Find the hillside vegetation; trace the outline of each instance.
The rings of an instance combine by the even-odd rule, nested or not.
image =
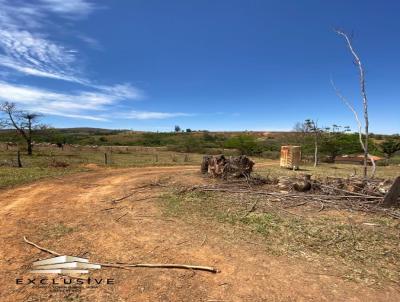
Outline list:
[[[69,129],[51,129],[35,131],[34,138],[36,143],[44,142],[61,145],[66,144],[107,146],[130,146],[165,147],[170,151],[190,153],[208,153],[215,154],[219,153],[232,154],[244,154],[274,159],[279,158],[280,146],[289,144],[302,146],[303,160],[312,159],[314,152],[314,139],[312,133],[294,132],[220,132],[198,131],[174,132],[144,132],[121,130],[114,130],[91,128],[73,128]],[[332,161],[334,157],[338,155],[362,153],[358,139],[358,133],[324,133],[319,140],[319,151],[322,161]],[[371,153],[375,155],[384,156],[379,146],[384,140],[391,139],[399,140],[399,135],[371,135],[370,146]],[[13,130],[2,130],[0,134],[0,142],[19,142],[23,146],[22,138]],[[398,156],[391,159],[392,164],[400,162]]]

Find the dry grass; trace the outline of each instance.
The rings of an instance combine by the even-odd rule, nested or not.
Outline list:
[[[354,174],[358,177],[362,177],[363,165],[337,164],[332,164],[322,163],[315,168],[310,164],[303,164],[300,170],[296,171],[293,171],[289,169],[283,169],[279,167],[279,161],[256,159],[256,164],[255,166],[257,173],[263,176],[269,175],[274,177],[283,176],[292,176],[303,173],[312,174],[315,178],[334,177],[339,177],[346,178]],[[394,165],[392,166],[378,166],[376,172],[376,178],[390,178],[392,179],[400,175],[400,165]]]
[[[66,235],[75,231],[76,230],[72,227],[68,226],[63,223],[57,223],[55,224],[42,226],[39,231],[40,235],[42,235],[43,238],[58,239]]]
[[[376,215],[369,215],[342,211],[338,212],[330,211],[319,213],[314,209],[311,215],[301,207],[292,208],[288,211],[284,209],[282,203],[270,203],[262,197],[239,195],[232,195],[224,193],[206,193],[202,192],[180,193],[173,192],[166,197],[165,214],[183,217],[187,219],[205,220],[222,225],[229,225],[226,230],[235,229],[235,237],[247,238],[256,235],[255,244],[261,245],[269,254],[296,257],[319,263],[325,267],[332,274],[339,275],[346,279],[375,284],[390,282],[400,283],[399,267],[400,263],[400,246],[399,239],[400,225],[398,221]],[[258,197],[258,204],[264,206],[256,207],[254,212],[247,213]]]
[[[30,157],[22,154],[22,160],[23,168],[16,168],[16,153],[9,151],[0,151],[0,188],[27,183],[40,179],[48,177],[52,177],[89,170],[88,164],[92,164],[103,167],[114,168],[158,166],[185,165],[199,165],[202,159],[203,154],[173,152],[160,149],[143,147],[137,148],[125,149],[116,147],[114,152],[107,152],[108,165],[105,165],[104,150],[89,150],[88,148],[80,150],[73,150],[47,149],[35,150],[34,155]],[[279,168],[279,161],[260,158],[253,158],[256,163],[256,170],[260,175],[265,176],[269,175],[273,177],[303,173],[309,173],[319,177],[331,176],[338,177],[347,177],[356,171],[358,176],[362,174],[362,167],[353,165],[340,165],[322,164],[316,168],[309,165],[303,165],[301,171],[292,171]],[[393,178],[400,175],[400,166],[389,166],[385,167],[378,167],[377,173],[377,177],[386,178]]]
[[[86,171],[90,170],[90,164],[102,167],[113,168],[156,166],[187,165],[197,164],[201,162],[202,155],[198,154],[189,154],[164,151],[159,151],[155,152],[153,148],[141,148],[141,150],[121,153],[107,153],[107,158],[108,162],[105,166],[104,152],[100,151],[76,151],[48,150],[36,151],[33,156],[22,155],[21,160],[24,167],[20,168],[16,167],[16,156],[15,152],[4,151],[0,152],[0,188],[27,183],[40,179],[48,177],[55,177],[73,173]]]

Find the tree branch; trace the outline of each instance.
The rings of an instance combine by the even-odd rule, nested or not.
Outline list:
[[[356,52],[353,47],[350,39],[348,35],[344,31],[340,30],[334,30],[337,34],[343,37],[354,59],[356,64],[359,71],[360,90],[362,98],[363,103],[365,127],[365,141],[362,145],[364,150],[364,176],[367,180],[367,172],[368,158],[370,159],[373,167],[371,173],[371,177],[374,177],[376,169],[376,166],[373,157],[369,153],[368,145],[369,131],[368,105],[368,101],[365,86],[365,73],[363,65],[360,58]],[[351,111],[355,112],[354,107]],[[360,124],[357,116],[358,123]],[[347,102],[348,106],[350,104]]]
[[[182,269],[201,270],[216,273],[221,272],[217,268],[205,266],[190,265],[182,264],[165,264],[155,263],[156,264],[143,263],[94,263],[106,267],[119,268],[124,269],[128,269],[136,267],[157,268],[173,268]],[[24,236],[23,238],[25,242],[31,245],[40,250],[51,254],[57,256],[61,256],[62,254],[40,246],[30,241]]]
[[[363,150],[365,153],[365,148],[364,143],[362,139],[362,124],[358,116],[358,114],[357,112],[347,99],[347,98],[343,96],[338,88],[336,87],[334,82],[332,78],[331,80],[331,84],[335,91],[337,95],[343,102],[352,112],[354,116],[358,126],[359,140]]]

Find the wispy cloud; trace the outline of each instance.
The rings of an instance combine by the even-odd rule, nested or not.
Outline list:
[[[82,34],[77,34],[76,37],[87,44],[88,45],[92,48],[98,50],[103,50],[103,48],[100,42],[97,40],[89,36]]]
[[[20,0],[0,0],[0,66],[4,69],[0,71],[0,99],[15,102],[25,109],[51,115],[100,121],[116,119],[135,119],[139,120],[160,119],[165,119],[189,115],[181,112],[174,113],[168,112],[127,110],[123,112],[115,112],[114,106],[120,103],[143,98],[143,92],[128,83],[112,85],[102,85],[86,77],[84,72],[78,68],[80,61],[79,52],[75,49],[56,42],[45,29],[51,24],[52,16],[74,20],[86,17],[96,9],[97,5],[87,0],[36,0],[32,2]],[[67,93],[25,85],[6,82],[11,72],[21,75],[45,78],[70,82],[81,88]],[[99,42],[81,33],[76,37],[95,47],[99,47]]]
[[[38,88],[25,85],[18,85],[0,81],[0,98],[20,105],[27,110],[38,112],[45,114],[74,118],[102,121],[117,119],[134,119],[138,120],[165,119],[192,115],[183,113],[126,110],[127,111],[114,112],[110,113],[114,105],[120,102],[132,99],[139,99],[143,93],[128,84],[118,85],[111,87],[104,87],[100,92],[76,91],[72,93],[60,93],[45,89]]]
[[[108,107],[122,101],[129,99],[135,99],[140,97],[141,92],[128,84],[118,85],[100,92],[77,91],[72,93],[60,93],[49,90],[23,85],[17,85],[0,81],[0,95],[1,99],[13,102],[22,105],[25,109],[48,114],[70,117],[98,120],[105,120],[105,116],[107,112]],[[99,113],[104,115],[100,118],[95,115]]]
[[[0,54],[0,65],[10,68],[22,73],[35,76],[45,77],[81,83],[88,82],[79,78],[71,66],[76,60],[74,50],[65,48],[40,37],[32,35],[30,32],[18,30],[8,30],[0,29],[0,47],[4,50],[4,54]]]
[[[40,6],[36,6],[26,2],[4,0],[0,0],[0,23],[2,26],[2,28],[14,28],[12,29],[23,28],[36,29],[42,26],[43,22],[44,13]]]
[[[137,111],[133,110],[122,114],[119,114],[120,117],[126,119],[149,120],[147,119],[166,119],[170,118],[187,116],[191,116],[191,114],[177,112],[175,113],[163,112],[143,111]]]
[[[85,16],[91,13],[95,8],[94,4],[90,2],[83,0],[40,0],[44,7],[49,10],[54,12],[62,14],[68,17],[78,17]]]
[[[90,84],[90,81],[82,77],[81,72],[77,67],[77,51],[68,47],[59,44],[51,40],[44,30],[45,25],[49,24],[49,16],[54,14],[58,16],[67,18],[76,17],[84,17],[94,10],[94,5],[88,1],[82,0],[70,0],[66,1],[54,0],[39,0],[39,2],[34,4],[28,2],[4,0],[0,0],[0,47],[3,51],[0,55],[0,65],[26,75],[35,76],[68,81],[83,84]]]

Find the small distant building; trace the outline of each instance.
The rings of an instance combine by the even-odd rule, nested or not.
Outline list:
[[[281,146],[280,167],[285,168],[293,169],[295,170],[299,169],[301,158],[301,146],[293,146],[290,145],[286,146]]]
[[[364,154],[359,154],[361,155],[348,155],[336,156],[335,159],[335,163],[340,164],[346,164],[363,165],[364,163]],[[371,155],[375,162],[377,162],[383,159],[383,158],[377,156],[373,156]],[[372,164],[370,159],[368,159],[368,164]]]

